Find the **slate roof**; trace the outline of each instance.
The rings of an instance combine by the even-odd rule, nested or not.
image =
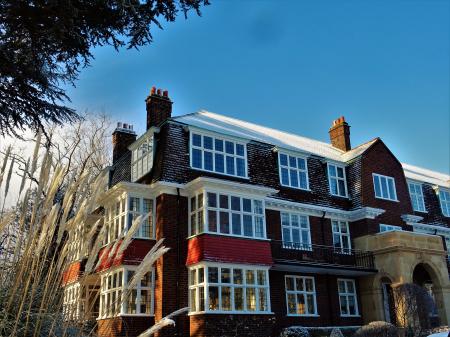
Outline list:
[[[450,188],[450,175],[433,171],[404,163],[402,163],[406,178],[424,182],[448,188]]]

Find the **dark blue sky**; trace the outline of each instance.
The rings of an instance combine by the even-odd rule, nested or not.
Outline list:
[[[96,49],[92,67],[83,70],[76,88],[69,90],[73,106],[80,111],[104,111],[119,121],[133,123],[139,134],[145,129],[145,99],[152,85],[167,89],[174,103],[174,116],[204,109],[328,142],[328,129],[335,118],[343,114],[351,126],[353,147],[376,136],[381,137],[401,161],[450,174],[450,1],[385,1],[381,0],[329,1],[238,1],[212,0],[212,5],[203,9],[203,16],[199,18],[191,14],[188,20],[180,16],[176,23],[164,24],[164,31],[154,31],[154,43],[138,51],[123,50],[118,54],[108,47]]]

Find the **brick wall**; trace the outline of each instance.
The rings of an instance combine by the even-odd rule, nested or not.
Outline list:
[[[436,225],[445,225],[446,227],[450,227],[450,217],[445,217],[442,213],[439,197],[438,193],[434,190],[433,186],[429,184],[423,183],[422,188],[424,198],[425,208],[428,213],[418,212],[414,212],[414,214],[425,218],[420,222],[424,223]]]
[[[190,316],[190,333],[192,337],[267,337],[272,336],[274,323],[274,316],[270,314],[256,315],[238,315],[216,314],[202,314],[200,315],[194,315]]]
[[[144,331],[149,328],[153,325],[155,321],[153,317],[140,317],[122,316],[108,319],[104,319],[98,320],[98,337],[133,337],[137,336]]]

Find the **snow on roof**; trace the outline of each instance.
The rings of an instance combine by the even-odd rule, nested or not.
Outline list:
[[[445,174],[414,166],[406,163],[402,163],[406,178],[429,183],[431,184],[445,187],[450,188],[450,175]]]
[[[179,122],[200,128],[227,135],[245,139],[258,141],[269,144],[288,150],[304,152],[331,159],[336,161],[345,162],[363,153],[375,140],[361,145],[347,152],[338,149],[327,143],[296,135],[233,118],[203,110],[203,111],[172,118]]]

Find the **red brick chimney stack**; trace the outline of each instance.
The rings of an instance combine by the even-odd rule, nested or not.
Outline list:
[[[136,139],[136,134],[133,130],[133,125],[125,123],[119,122],[118,121],[117,126],[112,135],[113,153],[113,164],[128,151],[128,146],[132,144]]]
[[[169,97],[167,90],[157,89],[153,86],[151,89],[150,94],[146,99],[147,121],[147,130],[153,126],[158,126],[166,120],[171,117],[172,109],[172,102]]]
[[[335,120],[334,119],[332,126],[329,131],[330,139],[332,145],[337,148],[341,150],[346,152],[351,149],[350,136],[350,127],[345,120],[344,116],[342,116]]]

